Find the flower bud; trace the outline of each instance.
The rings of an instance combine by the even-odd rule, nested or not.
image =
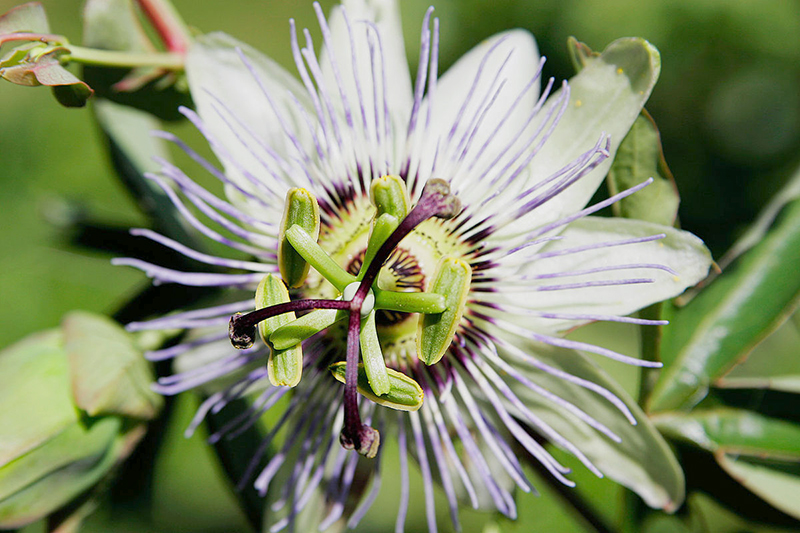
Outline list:
[[[82,312],[73,312],[66,316],[59,329],[35,334],[0,352],[0,458],[0,528],[16,528],[37,520],[59,509],[94,486],[131,453],[135,445],[145,432],[145,421],[154,417],[162,406],[162,398],[149,389],[152,378],[147,364],[128,333],[107,318]]]

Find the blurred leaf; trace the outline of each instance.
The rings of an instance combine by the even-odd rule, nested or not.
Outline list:
[[[27,86],[36,86],[43,85],[53,87],[54,95],[61,104],[68,107],[82,107],[93,93],[92,89],[85,83],[61,66],[58,57],[67,51],[64,47],[49,48],[45,53],[33,54],[33,50],[17,65],[0,69],[0,77],[16,84]]]
[[[30,2],[13,8],[0,17],[0,35],[19,32],[46,33],[50,32],[45,10],[40,2]]]
[[[84,77],[97,92],[98,96],[102,96],[115,102],[140,109],[166,120],[176,120],[184,118],[177,110],[182,105],[191,106],[191,99],[180,74],[156,68],[119,69],[86,66],[84,70]],[[89,0],[84,9],[84,46],[106,50],[141,52],[151,52],[156,50],[142,26],[132,0]]]
[[[20,455],[39,446],[77,421],[78,415],[72,405],[69,384],[61,377],[68,372],[66,359],[63,355],[60,332],[56,330],[33,335],[0,352],[0,379],[5,377],[0,388],[0,405],[5,406],[0,411],[0,426],[2,433],[0,440],[0,467]],[[31,402],[30,398],[36,398],[36,402]],[[32,418],[36,420],[36,424],[31,423]]]
[[[186,229],[183,219],[165,193],[152,181],[144,177],[145,173],[158,171],[161,166],[152,159],[158,157],[169,161],[169,155],[164,141],[151,135],[151,131],[159,129],[160,123],[154,118],[143,112],[99,98],[94,105],[95,114],[100,125],[109,140],[111,156],[115,169],[123,182],[136,198],[142,211],[155,221],[156,229],[174,239],[187,245],[193,245],[192,239]]]
[[[163,404],[163,399],[149,388],[154,378],[141,352],[134,347],[132,336],[111,320],[97,315],[81,312],[72,312],[65,317],[62,323],[65,350],[69,361],[75,404],[92,416],[107,414],[118,414],[146,420],[156,416]]]
[[[25,461],[17,461],[5,467],[0,475],[0,527],[12,527],[25,524],[40,518],[56,509],[88,489],[102,478],[118,458],[117,450],[123,444],[119,435],[121,422],[118,418],[105,418],[86,426],[77,424],[25,456]]]
[[[800,347],[800,329],[798,325],[800,315],[796,312],[791,318],[755,347],[746,360],[737,365],[728,373],[715,382],[715,386],[726,388],[764,388],[789,392],[800,393],[800,359],[797,355]]]
[[[800,462],[800,426],[781,420],[767,417],[751,411],[727,408],[721,408],[705,411],[696,411],[688,414],[668,413],[653,415],[651,419],[659,430],[668,436],[692,443],[708,451],[794,461]]]
[[[652,177],[655,181],[644,189],[613,204],[612,209],[615,216],[638,219],[670,226],[674,225],[680,200],[671,174],[664,159],[658,130],[652,118],[644,109],[621,143],[607,177],[609,192],[613,195],[635,186]]]
[[[505,379],[516,395],[539,416],[569,441],[575,444],[606,476],[636,492],[650,507],[673,511],[680,506],[684,498],[684,477],[681,468],[666,442],[637,404],[619,385],[585,357],[571,350],[546,346],[517,339],[513,342],[544,363],[605,388],[622,400],[638,422],[633,426],[615,406],[594,392],[536,369],[522,362],[512,353],[500,349],[500,356],[508,361],[526,377],[561,398],[566,399],[606,426],[622,439],[620,443],[614,442],[568,412],[562,407],[547,400],[518,381],[510,378]]]
[[[800,468],[782,468],[778,465],[774,465],[750,460],[731,454],[717,454],[717,459],[723,468],[743,485],[778,509],[800,520]]]
[[[742,257],[732,269],[721,276],[683,309],[674,311],[671,327],[666,329],[662,344],[662,359],[667,365],[653,391],[649,404],[650,410],[657,411],[691,407],[705,397],[709,385],[725,373],[783,321],[792,310],[800,290],[800,276],[796,267],[800,260],[800,200],[786,205],[765,237]]]

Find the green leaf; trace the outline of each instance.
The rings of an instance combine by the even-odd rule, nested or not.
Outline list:
[[[511,342],[526,354],[550,366],[605,388],[619,398],[631,412],[638,424],[632,425],[616,406],[594,392],[537,369],[525,361],[515,352],[498,345],[500,356],[528,379],[573,404],[606,426],[622,440],[618,444],[592,428],[562,407],[548,400],[510,376],[505,379],[516,395],[541,418],[569,441],[575,444],[606,476],[636,492],[650,507],[673,511],[679,507],[684,500],[685,482],[681,467],[663,438],[637,404],[618,384],[587,358],[576,351],[539,344],[514,336]]]
[[[157,172],[161,166],[152,159],[158,157],[168,161],[170,158],[165,141],[153,136],[150,132],[161,128],[160,122],[146,113],[100,98],[95,101],[93,108],[99,124],[108,139],[112,162],[122,181],[137,199],[140,209],[152,219],[157,230],[174,239],[195,249],[199,246],[190,235],[185,222],[165,193],[156,183],[144,177],[147,172]]]
[[[674,225],[679,203],[679,196],[670,172],[663,157],[659,133],[653,120],[647,112],[643,110],[620,145],[607,177],[609,192],[613,195],[637,185],[652,177],[655,181],[642,190],[611,205],[615,216],[638,219],[670,226]]]
[[[715,382],[715,386],[723,388],[741,388],[770,389],[788,392],[800,393],[800,359],[797,354],[800,343],[800,329],[797,324],[800,320],[800,315],[796,312],[791,318],[755,347],[746,360],[738,364],[729,372]]]
[[[65,317],[62,323],[64,346],[69,362],[73,393],[76,405],[92,416],[104,414],[118,414],[145,420],[155,418],[163,404],[163,398],[151,390],[150,385],[153,381],[152,373],[141,352],[134,347],[132,337],[120,326],[108,318],[84,312],[72,312]]]
[[[800,462],[800,425],[764,416],[751,411],[728,408],[720,408],[706,411],[696,411],[685,414],[672,412],[654,415],[651,418],[661,432],[670,437],[691,443],[708,451],[794,461]]]
[[[19,32],[46,33],[50,32],[45,10],[40,2],[30,2],[13,8],[0,17],[0,35]]]
[[[800,520],[800,507],[798,503],[800,499],[800,468],[783,468],[776,464],[768,464],[730,454],[718,454],[717,459],[719,463],[728,473],[751,491],[759,496],[776,508]]]
[[[778,326],[792,310],[800,292],[800,276],[786,274],[795,271],[800,259],[800,200],[786,205],[768,234],[754,247],[741,257],[735,265],[689,303],[685,308],[675,311],[671,326],[665,330],[662,342],[662,358],[667,366],[653,390],[649,405],[650,410],[658,411],[691,407],[705,397],[708,387],[751,351],[761,340]]]

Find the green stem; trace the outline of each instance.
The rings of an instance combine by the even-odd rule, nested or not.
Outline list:
[[[143,67],[156,67],[174,71],[184,70],[185,55],[171,52],[161,53],[146,53],[103,50],[71,45],[63,45],[69,52],[60,58],[88,65],[94,65],[110,67],[130,68]]]

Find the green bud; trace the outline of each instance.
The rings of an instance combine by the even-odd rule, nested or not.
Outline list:
[[[269,380],[275,386],[284,386],[295,387],[299,382],[302,375],[303,354],[301,345],[296,343],[283,349],[277,349],[270,343],[270,337],[274,331],[295,320],[295,312],[290,312],[271,317],[259,323],[258,328],[263,340],[271,348],[267,366]],[[256,310],[291,301],[287,289],[280,279],[270,274],[264,278],[256,289],[255,302]]]
[[[389,390],[385,395],[379,396],[375,395],[370,386],[366,371],[363,364],[359,364],[357,386],[358,392],[375,403],[398,410],[407,411],[417,411],[423,404],[424,394],[418,383],[411,378],[400,372],[391,369],[387,369],[390,386]],[[346,381],[345,374],[346,362],[342,361],[328,366],[334,378],[343,383]]]
[[[286,198],[284,215],[281,223],[278,248],[278,264],[282,278],[288,286],[293,288],[300,287],[307,276],[310,266],[306,261],[292,246],[286,237],[286,231],[293,226],[297,225],[302,228],[316,241],[319,235],[320,223],[319,206],[315,197],[307,189],[293,188],[288,191]]]
[[[374,394],[381,396],[388,394],[391,388],[388,372],[386,367],[377,332],[375,320],[375,313],[371,312],[366,318],[361,321],[360,344],[362,358],[369,385]]]
[[[59,329],[33,335],[0,352],[0,404],[8,407],[0,411],[0,529],[21,527],[56,511],[91,489],[127,457],[144,434],[147,420],[156,416],[162,405],[163,399],[149,389],[152,378],[147,363],[137,349],[130,334],[107,318],[81,312],[73,312],[66,316]]]
[[[444,296],[447,308],[444,312],[435,314],[423,314],[419,321],[416,341],[418,358],[428,365],[437,363],[446,352],[460,323],[469,293],[471,278],[471,268],[464,260],[446,257],[441,260],[436,271],[430,292]]]
[[[377,210],[376,219],[384,214],[389,214],[400,220],[404,219],[408,213],[410,202],[407,189],[405,183],[399,176],[393,175],[385,175],[372,181],[370,188],[370,196],[372,203],[376,206]]]

